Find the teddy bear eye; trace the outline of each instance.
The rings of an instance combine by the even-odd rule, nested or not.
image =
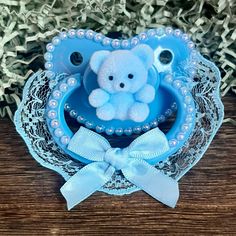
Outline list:
[[[109,80],[112,81],[113,80],[113,76],[109,76]]]
[[[135,76],[132,74],[128,74],[128,78],[131,79]]]

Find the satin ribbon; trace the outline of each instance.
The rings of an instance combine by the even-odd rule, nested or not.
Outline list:
[[[127,147],[123,149],[119,148],[112,148],[107,140],[100,135],[83,127],[81,127],[74,135],[68,145],[69,150],[91,161],[93,161],[80,170],[65,183],[60,189],[67,202],[67,206],[69,210],[98,190],[109,181],[116,170],[121,170],[126,179],[159,201],[171,207],[175,207],[179,194],[178,182],[167,176],[145,161],[158,156],[169,150],[168,142],[163,132],[156,128],[138,137]]]

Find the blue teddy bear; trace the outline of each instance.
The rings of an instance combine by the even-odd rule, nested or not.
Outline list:
[[[155,90],[153,86],[147,83],[148,69],[152,66],[154,58],[154,54],[152,49],[147,45],[141,44],[130,50],[117,50],[112,52],[105,50],[98,51],[93,54],[90,60],[90,67],[97,75],[97,79],[99,87],[91,92],[89,96],[89,101],[90,105],[96,108],[96,116],[102,120],[108,121],[113,119],[126,120],[132,120],[136,122],[142,122],[149,116],[149,108],[148,103],[150,103],[154,100],[155,94]]]

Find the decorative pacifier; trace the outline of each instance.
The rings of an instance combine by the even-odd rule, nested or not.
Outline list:
[[[57,171],[64,176],[67,182],[62,186],[61,191],[67,202],[69,210],[98,190],[113,194],[123,195],[141,189],[154,198],[171,207],[175,206],[179,196],[178,181],[202,156],[222,122],[223,116],[223,107],[219,97],[220,74],[215,65],[203,58],[197,51],[187,35],[178,30],[158,28],[150,30],[130,39],[124,40],[112,39],[90,30],[70,30],[66,32],[62,32],[47,45],[45,71],[40,71],[31,77],[25,86],[23,100],[15,116],[15,123],[18,131],[24,138],[32,154],[42,165]]]

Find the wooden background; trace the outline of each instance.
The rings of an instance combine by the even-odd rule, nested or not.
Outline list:
[[[204,157],[180,182],[180,198],[176,209],[171,209],[154,200],[146,194],[141,192],[126,196],[110,196],[103,193],[96,193],[68,213],[65,202],[59,191],[64,182],[63,178],[56,173],[40,166],[30,155],[24,142],[16,132],[11,121],[3,118],[0,122],[0,235],[110,235],[212,235],[236,235],[236,127],[230,124],[223,124]],[[225,110],[225,116],[236,118],[236,97],[232,95],[224,98]]]

